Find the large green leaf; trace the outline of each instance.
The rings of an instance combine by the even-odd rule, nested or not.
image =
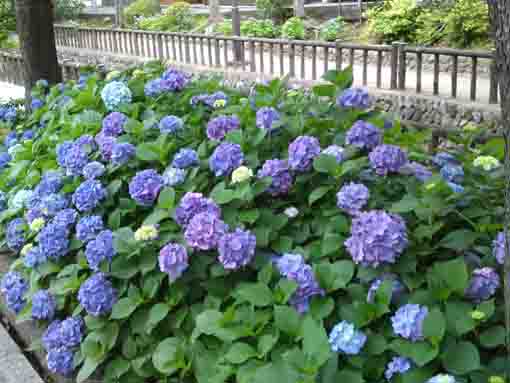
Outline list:
[[[159,343],[152,357],[152,361],[156,369],[161,373],[167,376],[171,375],[181,368],[185,366],[184,354],[182,348],[182,339],[174,338],[168,338]]]
[[[480,367],[480,357],[477,348],[471,342],[460,342],[460,343],[451,345],[446,349],[441,359],[446,370],[451,373],[457,375],[464,375],[470,372],[478,370]]]

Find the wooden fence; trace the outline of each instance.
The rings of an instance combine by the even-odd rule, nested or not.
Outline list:
[[[339,69],[356,64],[355,79],[359,78],[360,84],[381,89],[409,90],[415,92],[494,104],[498,102],[498,92],[493,53],[489,51],[462,50],[456,49],[415,47],[400,43],[389,45],[364,45],[341,42],[301,41],[274,39],[215,36],[200,34],[141,31],[124,29],[78,28],[57,25],[55,29],[57,47],[95,50],[118,54],[172,61],[178,63],[229,69],[238,69],[272,76],[288,74],[292,78],[315,80],[328,69]],[[482,80],[477,66],[483,59],[485,66],[490,68],[489,73]],[[433,57],[431,68],[424,70],[424,56]],[[440,68],[446,57],[449,62],[449,72],[445,72]],[[459,71],[459,60],[463,60],[464,71]],[[413,55],[415,65],[411,68],[408,62]],[[239,53],[234,57],[235,49]],[[466,72],[466,59],[468,63]]]

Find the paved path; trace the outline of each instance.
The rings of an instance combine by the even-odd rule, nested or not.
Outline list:
[[[11,84],[10,83],[0,82],[0,102],[5,102],[10,100],[11,99],[15,99],[24,98],[24,94],[25,92],[23,87]],[[2,383],[1,379],[0,383]]]

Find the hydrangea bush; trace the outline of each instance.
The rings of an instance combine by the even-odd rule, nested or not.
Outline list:
[[[327,82],[310,90],[292,89],[279,80],[241,90],[213,77],[194,77],[153,63],[118,75],[110,83],[90,74],[77,81],[37,90],[38,107],[14,125],[10,113],[7,119],[13,130],[7,135],[0,179],[3,243],[19,256],[0,283],[0,292],[8,307],[23,320],[36,320],[47,328],[42,339],[50,371],[83,381],[97,370],[106,382],[184,382],[211,383],[322,382],[488,382],[504,374],[504,335],[502,303],[502,265],[504,261],[502,152],[501,138],[473,147],[479,131],[458,132],[438,154],[427,151],[430,132],[407,129],[389,120],[374,107],[366,90],[351,88],[351,71],[326,73]]]

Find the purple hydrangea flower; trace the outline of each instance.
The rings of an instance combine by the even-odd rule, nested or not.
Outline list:
[[[173,243],[169,243],[163,247],[160,251],[158,259],[161,272],[167,273],[171,282],[177,280],[189,266],[188,259],[188,255],[185,247],[179,244]]]
[[[66,170],[67,175],[75,175],[73,176],[81,175],[84,167],[85,167],[89,160],[87,152],[83,150],[81,146],[75,143],[73,143],[67,150],[63,159],[63,166]]]
[[[44,106],[44,101],[41,101],[43,100],[37,98],[33,98],[31,101],[31,103],[30,107],[32,111],[38,110]]]
[[[129,161],[135,154],[136,150],[135,146],[129,143],[115,143],[112,148],[111,159],[112,164],[117,165],[123,165]]]
[[[218,247],[219,259],[225,269],[235,270],[247,265],[253,258],[255,254],[256,238],[251,232],[242,230],[238,228],[233,232],[227,234],[220,238]]]
[[[34,193],[39,196],[51,194],[59,192],[63,185],[62,174],[57,171],[46,171],[43,176],[37,187],[35,188]]]
[[[54,317],[56,309],[56,301],[54,297],[50,294],[48,290],[40,290],[34,294],[32,298],[32,318],[42,320],[50,320]]]
[[[374,148],[369,154],[369,160],[372,167],[378,175],[385,176],[389,173],[396,173],[408,162],[407,155],[399,146],[383,144]]]
[[[161,78],[157,78],[147,82],[144,88],[144,92],[147,97],[156,97],[162,93],[163,92],[162,87],[162,80]]]
[[[14,131],[10,131],[6,136],[4,140],[4,144],[6,148],[9,148],[13,146],[17,143],[17,133]]]
[[[461,165],[455,165],[447,164],[440,169],[440,173],[442,177],[445,181],[450,182],[455,184],[459,184],[462,183],[464,176],[464,171]]]
[[[280,114],[275,108],[271,107],[262,107],[257,111],[256,116],[256,126],[261,129],[264,129],[270,132],[274,130],[274,124],[279,122],[281,118]]]
[[[71,208],[67,208],[62,210],[56,214],[52,222],[63,227],[69,230],[71,226],[75,224],[78,217],[78,212],[75,210]]]
[[[98,234],[96,238],[92,240],[87,244],[85,252],[85,256],[88,264],[91,269],[95,271],[99,271],[100,266],[103,261],[110,263],[115,255],[116,253],[113,243],[113,235],[112,231],[108,230],[103,230]]]
[[[106,116],[103,120],[102,125],[102,131],[103,135],[116,137],[120,135],[124,132],[124,124],[128,121],[128,117],[124,114],[119,112],[112,112]]]
[[[92,240],[103,230],[104,226],[102,218],[99,216],[86,216],[81,218],[78,222],[76,226],[76,236],[79,240],[83,242],[87,242]]]
[[[106,190],[100,182],[96,180],[86,180],[76,189],[72,196],[72,201],[76,208],[81,212],[87,212],[92,210],[97,207],[102,200],[106,198],[107,194]]]
[[[288,150],[289,160],[289,165],[292,170],[300,172],[304,172],[310,170],[312,166],[313,159],[321,153],[320,143],[315,137],[307,136],[299,136],[290,144]]]
[[[24,265],[28,268],[35,268],[44,263],[47,262],[47,258],[46,254],[42,252],[38,246],[33,246],[25,255],[23,261],[24,261]]]
[[[228,132],[239,129],[240,127],[240,122],[237,116],[230,116],[222,115],[212,119],[208,122],[207,129],[207,135],[210,140],[214,140],[219,141],[223,140]]]
[[[371,105],[371,100],[367,89],[363,88],[349,88],[345,90],[338,96],[337,101],[337,105],[343,107],[363,109],[368,109]]]
[[[337,206],[351,215],[357,215],[361,210],[367,203],[370,196],[370,193],[368,189],[365,185],[353,183],[352,182],[348,184],[343,186],[337,194]]]
[[[364,266],[377,267],[381,264],[393,264],[408,245],[407,229],[404,221],[400,216],[382,211],[373,210],[368,212],[362,212],[353,220],[351,228],[351,235],[345,242],[346,247],[355,263],[360,264]]]
[[[39,243],[40,251],[44,253],[47,257],[57,259],[67,254],[69,249],[68,229],[67,228],[52,222],[44,227],[38,235],[37,239]]]
[[[83,169],[83,174],[84,178],[90,180],[101,177],[105,172],[105,166],[101,163],[97,161],[95,161],[88,163]]]
[[[487,267],[477,269],[473,270],[471,279],[468,287],[465,292],[466,297],[475,302],[478,303],[489,299],[494,295],[501,284],[499,276],[493,268]]]
[[[7,246],[14,251],[19,251],[24,245],[26,240],[25,235],[27,230],[27,226],[25,221],[21,218],[16,218],[8,222],[5,235],[6,237]]]
[[[399,171],[405,174],[405,173],[409,172],[420,181],[425,182],[432,177],[432,173],[428,168],[421,164],[417,162],[408,162],[407,164],[403,166]]]
[[[162,90],[166,91],[177,92],[183,90],[189,82],[190,76],[184,72],[174,69],[169,69],[165,71],[161,77],[162,81],[161,86]]]
[[[120,81],[113,81],[105,85],[101,92],[101,97],[107,109],[110,111],[116,110],[119,106],[123,104],[127,104],[131,103],[132,99],[132,95],[130,90],[127,85]]]
[[[436,154],[435,154],[433,158],[432,159],[432,163],[436,165],[437,167],[441,168],[445,166],[446,165],[458,165],[459,163],[457,159],[451,154],[446,152],[440,152]]]
[[[24,142],[24,140],[29,140],[33,139],[33,138],[35,134],[33,130],[31,129],[24,131],[21,138]]]
[[[78,294],[78,301],[88,314],[94,316],[98,316],[110,313],[114,305],[117,301],[118,297],[117,291],[103,273],[96,273],[87,279],[80,288]]]
[[[62,347],[71,348],[79,346],[84,336],[84,320],[80,317],[69,317],[62,321],[56,319],[51,323],[43,334],[42,339],[42,344],[45,350],[48,351]]]
[[[342,353],[349,355],[358,355],[366,342],[367,338],[365,334],[359,330],[356,329],[354,325],[346,321],[343,321],[334,326],[329,336],[329,343],[333,352]]]
[[[361,149],[371,149],[382,143],[382,132],[375,126],[367,122],[361,120],[357,120],[353,125],[346,135],[346,144],[355,146]]]
[[[60,348],[55,348],[48,351],[47,356],[47,365],[49,370],[53,373],[64,376],[70,376],[74,370],[74,356],[75,352],[67,347],[62,347]]]
[[[13,106],[0,106],[0,120],[7,122],[13,122],[16,120],[17,114],[16,108]],[[13,135],[16,136],[16,132],[10,132],[15,134]],[[5,146],[9,147],[8,145]],[[7,136],[6,139],[7,141]]]
[[[384,281],[388,280],[392,282],[391,301],[393,303],[400,298],[401,295],[406,291],[406,287],[392,274],[387,274],[373,280],[369,288],[367,296],[367,303],[374,303],[377,291]]]
[[[279,271],[282,276],[297,283],[298,287],[291,297],[290,302],[296,309],[300,313],[304,313],[308,311],[309,307],[309,302],[312,297],[316,295],[323,295],[324,291],[320,287],[315,277],[312,267],[304,262],[304,260],[302,256],[298,254],[291,254],[287,253],[276,260],[276,265]]]
[[[197,152],[195,150],[187,148],[183,148],[178,151],[174,156],[171,166],[176,168],[185,169],[199,165],[199,160]]]
[[[228,142],[224,142],[217,147],[214,151],[209,160],[209,164],[210,168],[217,177],[224,176],[228,175],[242,164],[244,159],[244,155],[241,149],[240,145]]]
[[[395,334],[413,342],[423,340],[423,322],[428,313],[428,308],[417,304],[406,304],[398,309],[391,319],[393,330]]]
[[[129,187],[130,196],[140,205],[145,206],[151,206],[156,200],[163,185],[163,179],[154,169],[149,169],[138,172],[131,180]]]
[[[228,227],[215,213],[203,212],[193,216],[186,227],[184,236],[188,245],[193,248],[203,250],[217,249],[220,238],[226,234]]]
[[[184,123],[182,119],[176,116],[172,115],[169,115],[162,118],[159,123],[159,128],[161,133],[164,134],[174,134],[183,129],[184,125]]]
[[[187,192],[181,200],[175,211],[175,220],[181,227],[187,226],[191,219],[196,215],[200,213],[207,213],[211,215],[215,215],[218,219],[221,215],[221,210],[212,199],[206,198],[200,193]]]
[[[106,161],[110,161],[111,159],[113,147],[114,146],[116,142],[116,138],[112,136],[107,136],[102,133],[100,133],[96,135],[95,140],[98,146],[103,160]]]
[[[412,368],[412,361],[408,358],[402,357],[398,356],[400,357],[395,357],[387,364],[385,372],[385,378],[390,381],[395,374],[402,374],[408,371]]]
[[[26,301],[24,298],[24,294],[27,292],[29,287],[27,282],[23,278],[21,274],[17,272],[10,271],[5,274],[0,282],[0,294],[2,294],[5,300],[7,307],[12,311],[17,314],[25,307]]]
[[[54,193],[42,197],[37,207],[46,217],[50,217],[54,216],[59,212],[64,209],[68,207],[69,203],[68,197],[58,193]]]
[[[330,145],[322,151],[322,154],[333,156],[336,159],[337,163],[341,163],[343,160],[344,153],[344,149],[340,146],[336,145]]]
[[[67,154],[71,149],[74,145],[72,141],[65,141],[56,147],[57,162],[61,167],[65,167],[65,162]]]
[[[217,91],[212,94],[207,94],[207,93],[194,96],[191,98],[190,102],[192,106],[196,106],[200,103],[202,103],[209,107],[214,107],[216,101],[225,101],[225,106],[228,101],[228,97],[225,93],[221,91]]]
[[[272,196],[276,196],[280,195],[287,194],[291,188],[293,183],[293,178],[290,172],[289,166],[287,161],[276,159],[271,160],[266,160],[263,165],[263,167],[259,170],[257,174],[258,178],[271,177],[272,179],[271,185],[269,186],[267,190]]]
[[[495,257],[497,262],[502,265],[505,263],[505,235],[503,231],[499,232],[493,242],[493,248],[492,252],[494,257]]]
[[[75,144],[79,146],[82,150],[88,154],[90,154],[97,149],[97,145],[96,145],[94,137],[90,135],[81,135],[75,142]]]

